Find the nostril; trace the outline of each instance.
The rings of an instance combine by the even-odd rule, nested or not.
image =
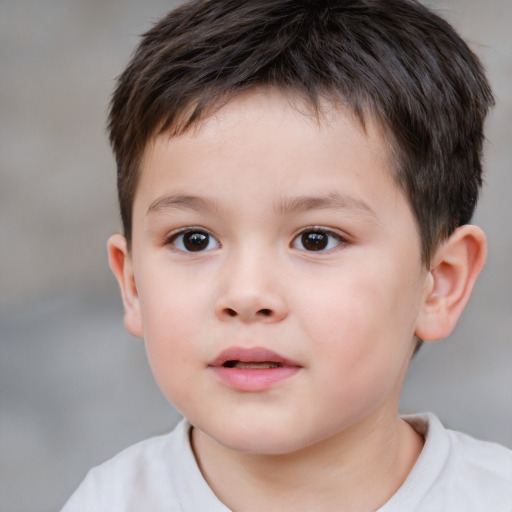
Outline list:
[[[251,308],[243,309],[245,308],[236,309],[225,307],[220,310],[221,315],[225,318],[228,317],[234,318],[239,316],[245,320],[255,319],[257,318],[264,319],[268,318],[270,319],[274,317],[275,313],[273,309],[267,308],[255,309]]]

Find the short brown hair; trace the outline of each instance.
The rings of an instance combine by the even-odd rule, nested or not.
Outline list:
[[[493,102],[492,94],[478,59],[448,23],[414,0],[193,0],[172,11],[145,34],[125,71],[119,78],[111,103],[109,121],[110,138],[117,161],[119,199],[124,233],[130,243],[132,224],[132,208],[140,170],[141,157],[150,138],[161,132],[182,133],[197,121],[206,117],[236,94],[258,87],[275,87],[301,96],[317,109],[321,98],[343,103],[362,120],[371,115],[385,127],[396,162],[396,179],[411,204],[421,235],[423,260],[428,264],[434,248],[459,226],[470,222],[482,181],[481,160],[484,118]]]

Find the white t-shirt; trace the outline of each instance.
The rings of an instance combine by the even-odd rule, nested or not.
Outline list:
[[[217,498],[201,474],[192,451],[189,438],[190,424],[183,419],[171,433],[143,441],[128,448],[100,466],[92,469],[64,507],[61,512],[229,512],[228,508]],[[445,429],[434,414],[422,414],[404,417],[425,439],[424,448],[407,479],[393,497],[376,512],[512,512],[512,451],[497,444],[477,440],[464,434]]]

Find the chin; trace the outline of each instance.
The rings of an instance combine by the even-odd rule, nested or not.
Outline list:
[[[259,425],[249,422],[241,426],[236,426],[232,424],[228,427],[224,426],[201,430],[225,448],[241,453],[260,455],[286,455],[303,449],[315,442],[303,433],[302,434],[298,431],[297,427],[289,429],[282,426],[277,430],[275,425]]]
[[[221,440],[216,440],[226,448],[241,453],[257,455],[265,455],[269,456],[274,455],[284,455],[292,453],[304,447],[299,443],[290,442],[289,438],[284,440],[276,438],[270,439],[263,439],[257,435],[255,436],[242,438]]]

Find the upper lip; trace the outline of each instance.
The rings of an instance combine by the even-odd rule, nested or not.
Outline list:
[[[208,365],[212,367],[218,367],[222,366],[229,361],[239,361],[248,363],[253,362],[267,362],[278,363],[283,366],[289,366],[300,367],[300,364],[273,351],[262,347],[254,347],[250,348],[242,347],[230,347],[219,353]]]

